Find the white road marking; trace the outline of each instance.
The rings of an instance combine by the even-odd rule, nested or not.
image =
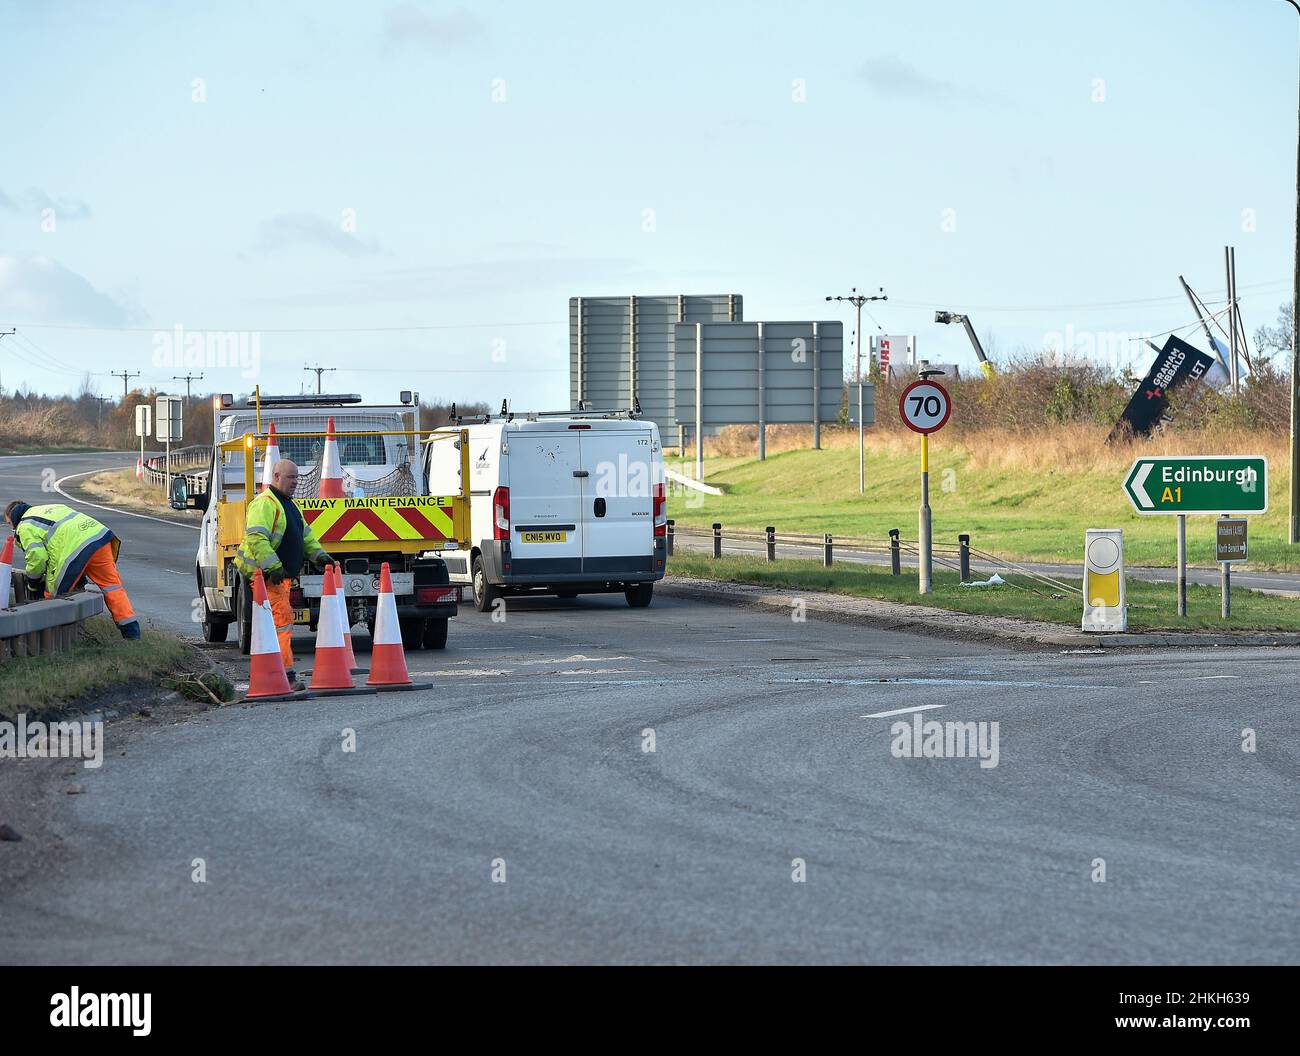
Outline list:
[[[901,714],[918,712],[928,710],[946,707],[946,705],[934,704],[923,705],[861,715],[863,719],[888,717]]]
[[[150,520],[178,527],[184,527],[197,531],[201,531],[201,527],[150,515],[130,511],[111,506],[95,503],[68,495],[61,486],[65,481],[104,472],[110,472],[116,469],[130,469],[134,466],[123,466],[119,467],[106,467],[89,471],[67,475],[57,480],[53,484],[54,490],[74,504],[84,505],[118,514]]]
[[[1112,689],[1117,687],[1098,685],[1063,684],[1035,681],[1019,681],[942,678],[870,678],[848,679],[804,677],[794,678],[768,679],[769,682],[796,684],[814,684],[856,686],[880,686],[915,685],[938,686],[981,686],[1023,688],[1069,689]]]

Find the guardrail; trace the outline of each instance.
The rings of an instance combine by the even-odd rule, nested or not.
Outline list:
[[[64,597],[28,600],[25,577],[18,571],[13,576],[13,608],[0,610],[0,662],[19,657],[45,655],[66,650],[72,647],[79,637],[80,625],[86,620],[102,614],[105,608],[102,594],[89,591],[79,591]]]
[[[769,563],[778,560],[778,546],[801,551],[819,553],[824,567],[832,567],[836,550],[851,554],[885,554],[889,555],[891,574],[901,576],[903,555],[919,558],[919,545],[916,541],[902,539],[900,529],[890,529],[887,539],[858,536],[842,536],[789,533],[778,534],[774,526],[768,526],[762,532],[751,529],[727,529],[725,538],[728,542],[762,544]],[[960,533],[956,544],[932,542],[932,562],[958,572],[963,583],[972,581],[971,557],[999,571],[1019,575],[1057,592],[1082,594],[1081,588],[988,552],[972,547],[969,533]],[[724,539],[722,523],[714,521],[710,529],[678,528],[673,518],[667,521],[667,556],[673,555],[676,535],[684,535],[712,542],[712,557],[721,558]]]

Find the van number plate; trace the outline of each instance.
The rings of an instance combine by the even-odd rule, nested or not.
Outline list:
[[[310,625],[310,620],[311,612],[310,608],[293,609],[293,623],[296,625]]]
[[[520,533],[520,539],[522,543],[565,543],[568,539],[568,533],[564,531],[528,531]]]

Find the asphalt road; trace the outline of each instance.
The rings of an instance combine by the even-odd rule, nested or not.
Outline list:
[[[41,782],[49,825],[0,853],[56,846],[51,869],[0,891],[0,959],[9,962],[827,962],[1293,962],[1300,953],[1297,793],[1300,734],[1294,695],[1300,650],[1231,650],[1153,654],[1027,653],[676,599],[662,591],[648,610],[630,610],[620,597],[516,601],[501,624],[466,608],[453,623],[448,650],[409,657],[432,691],[225,708],[176,725],[110,724],[105,766],[89,771],[64,762]],[[896,758],[891,724],[921,720],[999,723],[997,766],[969,758]],[[193,561],[191,528],[121,523],[128,544],[150,554],[125,570],[128,586],[171,582],[161,570]],[[156,620],[189,619],[180,581],[175,589],[136,592],[138,608]],[[33,470],[0,459],[0,485]],[[1255,730],[1257,751],[1241,751],[1244,728]],[[191,880],[201,857],[207,882]]]

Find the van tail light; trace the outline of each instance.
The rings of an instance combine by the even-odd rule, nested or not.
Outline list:
[[[493,540],[510,540],[510,518],[509,487],[501,486],[495,489],[493,496]]]
[[[653,499],[654,537],[659,538],[666,538],[666,486],[664,482],[654,484]]]
[[[299,609],[307,606],[306,598],[304,590],[300,587],[293,587],[290,591],[289,602],[291,608]]]

